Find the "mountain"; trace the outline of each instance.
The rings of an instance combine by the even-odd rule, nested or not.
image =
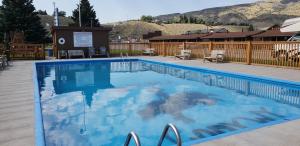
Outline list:
[[[269,26],[276,24],[281,24],[285,20],[291,18],[300,16],[300,0],[265,0],[252,3],[242,4],[230,6],[210,8],[198,11],[194,11],[180,14],[179,13],[157,16],[156,19],[162,21],[167,21],[179,19],[180,16],[183,15],[190,17],[195,17],[204,20],[205,22],[227,24],[234,23],[239,24],[244,23],[253,24],[256,28],[261,28]]]

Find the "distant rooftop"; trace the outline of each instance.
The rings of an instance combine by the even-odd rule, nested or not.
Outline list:
[[[296,32],[281,32],[280,30],[274,29],[275,30],[270,30],[257,34],[256,34],[251,37],[271,37],[275,36],[280,37],[286,37],[284,36],[290,37],[296,34]]]
[[[201,39],[202,37],[210,35],[211,34],[192,34],[188,35],[169,35],[154,37],[148,40],[154,40],[158,41],[163,40],[194,40]]]
[[[246,32],[235,32],[219,33],[214,33],[208,36],[202,37],[202,39],[213,39],[228,38],[242,38],[249,37],[256,34],[262,33],[264,31],[250,31]]]

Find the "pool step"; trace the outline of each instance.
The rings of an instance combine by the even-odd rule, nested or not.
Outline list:
[[[182,142],[180,134],[177,128],[174,124],[170,123],[166,125],[161,136],[157,146],[161,146],[170,128],[171,128],[171,129],[174,133],[176,137],[176,139],[177,145],[175,146],[182,146]],[[138,135],[134,132],[130,132],[127,137],[125,142],[124,146],[128,146],[130,143],[131,138],[134,138],[134,143],[135,141],[136,146],[141,146],[140,141]]]

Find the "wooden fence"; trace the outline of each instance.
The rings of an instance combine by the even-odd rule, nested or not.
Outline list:
[[[41,44],[11,44],[11,53],[10,57],[13,59],[32,59],[36,60],[45,59],[45,57],[44,46]]]
[[[150,47],[148,46],[151,44],[147,43],[111,43],[109,44],[110,50],[110,55],[113,56],[120,56],[121,52],[124,56],[125,55],[127,54],[131,56],[135,56],[142,55],[143,54],[143,50]]]
[[[0,56],[2,52],[3,53],[5,49],[5,45],[4,44],[0,44]]]
[[[258,64],[278,66],[283,66],[296,68],[300,68],[300,42],[186,42],[182,43],[178,42],[157,42],[149,44],[149,46],[156,49],[156,54],[164,56],[173,56],[180,53],[180,50],[184,48],[192,51],[192,57],[197,58],[203,58],[204,50],[212,51],[213,50],[225,50],[225,60],[232,62],[239,62],[249,64]]]

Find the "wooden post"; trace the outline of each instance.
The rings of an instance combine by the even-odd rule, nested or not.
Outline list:
[[[132,43],[130,41],[128,45],[129,45],[129,49],[128,52],[129,56],[132,56]]]
[[[208,50],[210,53],[213,49],[213,42],[209,42],[209,46]]]
[[[247,65],[251,65],[252,57],[252,42],[250,41],[248,41],[247,46],[247,50],[246,63]]]
[[[166,52],[165,42],[163,40],[163,56],[167,56],[167,50]]]
[[[45,60],[46,58],[45,51],[46,45],[44,44],[42,44],[42,56],[43,54],[42,59]]]
[[[186,42],[183,42],[183,50],[186,50]]]

